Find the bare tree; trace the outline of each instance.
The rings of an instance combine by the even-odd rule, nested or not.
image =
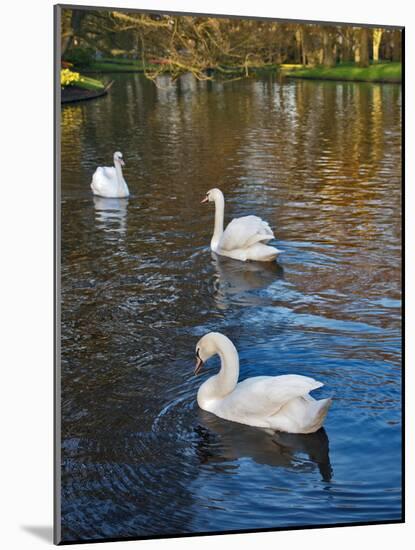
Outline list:
[[[379,62],[379,53],[383,30],[379,28],[375,28],[374,30],[373,28],[372,48],[372,52],[373,60],[374,64]]]
[[[322,26],[323,50],[323,65],[326,67],[332,67],[335,65],[334,48],[334,40],[335,32],[332,27],[326,26]]]
[[[355,57],[355,62],[361,67],[368,67],[369,63],[368,35],[368,30],[365,26],[357,29],[356,34]]]
[[[61,46],[62,55],[65,55],[66,52],[72,45],[81,35],[82,23],[87,13],[86,11],[82,10],[73,9],[72,11],[64,10],[62,21],[62,27],[63,25],[61,36],[62,41]]]
[[[70,54],[82,46],[91,52],[100,52],[110,56],[118,55],[141,60],[147,78],[155,80],[160,73],[167,72],[174,78],[188,71],[200,80],[212,79],[219,74],[234,78],[251,75],[254,70],[269,64],[298,63],[309,66],[322,65],[333,68],[338,59],[343,62],[354,61],[362,67],[369,66],[369,40],[374,62],[378,62],[380,53],[386,59],[401,60],[401,34],[399,30],[393,31],[344,26],[288,23],[242,19],[217,18],[202,16],[177,16],[120,12],[116,10],[74,10],[64,9],[62,21],[62,53],[69,60]]]
[[[392,60],[395,61],[401,61],[401,56],[402,44],[401,42],[402,34],[400,30],[397,29],[393,31],[392,36]]]

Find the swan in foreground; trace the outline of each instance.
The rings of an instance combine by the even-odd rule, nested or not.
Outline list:
[[[220,333],[211,332],[201,338],[196,347],[196,361],[195,375],[199,373],[205,362],[211,357],[218,354],[221,360],[221,368],[218,374],[211,377],[200,386],[197,397],[199,407],[224,419],[252,426],[290,433],[313,433],[321,428],[331,403],[331,398],[316,400],[309,395],[310,391],[322,387],[322,383],[311,378],[299,375],[265,376],[252,377],[238,383],[239,371],[239,359],[237,350],[229,338]]]
[[[277,255],[281,251],[274,247],[268,246],[266,243],[275,237],[268,223],[256,216],[251,215],[233,219],[224,230],[224,197],[221,190],[215,188],[208,191],[205,198],[201,201],[202,203],[211,202],[215,202],[215,215],[214,232],[211,241],[211,249],[218,254],[243,261],[249,260],[258,261],[273,261]]]
[[[114,161],[114,167],[98,167],[92,177],[91,188],[94,194],[102,197],[111,198],[125,198],[129,196],[129,190],[126,182],[123,177],[122,170],[122,166],[125,166],[122,153],[118,151],[115,152],[113,157]]]

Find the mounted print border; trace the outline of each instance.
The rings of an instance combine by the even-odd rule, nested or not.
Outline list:
[[[71,5],[54,6],[55,192],[54,542],[60,544],[134,540],[405,522],[404,404],[404,172],[405,28],[378,24],[343,23]]]

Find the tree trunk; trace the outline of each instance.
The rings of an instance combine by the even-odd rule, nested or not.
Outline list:
[[[374,64],[379,62],[379,50],[383,32],[382,29],[373,29],[373,40],[372,44],[373,52],[373,60]]]
[[[393,31],[392,40],[393,40],[392,45],[392,61],[401,61],[401,31],[399,30],[395,30]]]
[[[304,65],[308,65],[310,61],[309,60],[309,42],[308,29],[305,25],[302,29],[302,64]]]
[[[360,67],[369,67],[369,60],[368,37],[368,30],[366,27],[362,27],[359,31],[358,40],[359,59],[357,62]]]
[[[358,63],[359,65],[361,56],[360,45],[360,41],[356,41],[354,48],[354,60],[357,65]]]
[[[296,38],[299,45],[300,55],[300,62],[303,66],[307,64],[307,30],[304,26],[300,25],[299,26],[296,32]]]
[[[343,28],[341,36],[341,43],[340,55],[341,61],[346,63],[352,61],[353,57],[352,42],[353,36],[351,33],[349,28]]]
[[[306,27],[303,31],[303,53],[304,61],[307,66],[315,66],[322,63],[322,51],[318,48],[316,38],[318,38],[313,31],[312,27]]]
[[[333,52],[333,40],[332,35],[330,31],[327,27],[323,26],[322,28],[323,38],[323,65],[326,67],[334,67],[335,63]]]
[[[381,59],[386,60],[391,60],[391,32],[386,30],[384,30],[384,39],[381,43],[380,54]]]
[[[62,58],[66,52],[72,45],[75,38],[80,35],[81,30],[82,22],[87,12],[84,10],[78,10],[74,9],[71,16],[70,29],[66,36],[63,38],[61,46],[61,52]]]
[[[303,62],[303,35],[301,27],[298,27],[295,33],[295,36],[297,48],[298,62],[301,63]]]

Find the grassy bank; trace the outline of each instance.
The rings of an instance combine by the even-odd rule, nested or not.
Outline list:
[[[113,59],[105,59],[94,61],[83,67],[83,72],[92,73],[113,73],[144,72],[144,66],[141,60],[132,60],[115,58]],[[246,66],[240,66],[234,67],[226,66],[220,66],[211,70],[211,74],[215,74],[219,77],[229,77],[242,76],[246,75]],[[267,64],[258,67],[250,65],[248,67],[248,75],[259,74],[266,72],[277,72],[279,69],[279,65],[273,64]],[[159,70],[164,67],[159,64],[146,64],[145,68],[150,71]],[[167,73],[170,72],[166,64],[164,71]]]
[[[376,82],[383,82],[400,83],[402,78],[401,73],[401,63],[397,62],[382,63],[373,64],[366,68],[359,67],[354,64],[343,64],[330,68],[326,68],[321,66],[308,68],[303,66],[296,65],[280,66],[283,73],[289,77],[310,79],[329,80],[357,81]]]
[[[144,66],[141,60],[136,60],[120,58],[103,58],[98,60],[93,60],[87,63],[79,64],[74,63],[75,68],[85,73],[144,73]],[[151,70],[160,69],[160,65],[146,64],[145,69]]]
[[[138,72],[143,72],[144,70],[142,62],[140,61],[124,59],[103,59],[99,60],[93,61],[83,68],[84,72],[93,73],[91,72],[104,73],[111,73],[115,72],[119,73]]]
[[[248,76],[272,72],[279,72],[288,77],[325,80],[384,82],[401,83],[401,62],[382,62],[377,64],[373,64],[366,68],[359,67],[353,63],[341,64],[331,68],[321,66],[309,67],[293,64],[285,64],[281,65],[269,64],[257,67],[248,65]],[[75,68],[85,73],[144,73],[144,66],[141,60],[136,60],[120,58],[103,58],[98,60],[92,60],[81,65],[74,64]],[[228,78],[245,76],[247,67],[243,66],[236,67],[222,66],[211,71],[219,77]],[[99,81],[83,76],[85,89],[97,89],[92,86],[99,86]],[[145,68],[150,71],[164,69],[163,71],[168,72],[168,66],[148,64]]]
[[[143,73],[145,69],[149,71],[160,71],[168,73],[169,71],[168,65],[153,64],[149,63],[144,66],[141,60],[135,60],[119,58],[101,58],[103,59],[91,61],[87,64],[79,65],[75,65],[75,67],[85,73],[93,74],[94,73],[130,73],[134,72]],[[221,66],[211,70],[211,74],[215,74],[219,77],[243,77],[246,73],[246,66],[233,67],[225,66]],[[273,64],[269,64],[259,67],[248,65],[248,75],[259,74],[263,72],[278,71],[280,66]]]

